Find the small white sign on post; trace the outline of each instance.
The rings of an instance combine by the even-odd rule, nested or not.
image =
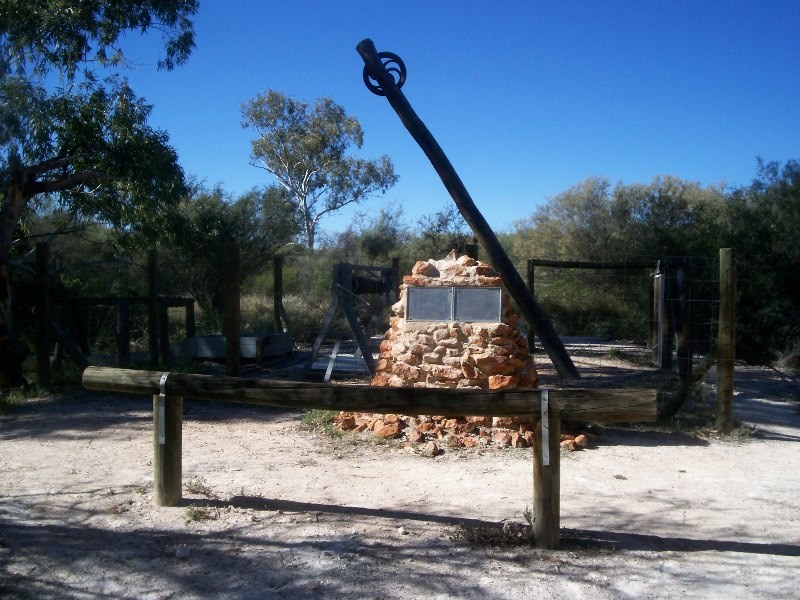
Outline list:
[[[161,375],[159,383],[158,414],[158,439],[160,445],[165,445],[166,441],[165,428],[165,408],[166,390],[165,385],[170,372],[166,372]]]

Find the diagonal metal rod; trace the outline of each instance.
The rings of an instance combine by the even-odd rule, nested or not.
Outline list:
[[[400,73],[400,85],[405,80],[405,67],[396,55],[389,53],[378,53],[372,40],[366,38],[356,46],[365,64],[365,82],[370,90],[377,94],[385,96],[406,128],[427,156],[459,210],[487,254],[492,265],[500,274],[507,290],[518,305],[525,318],[534,329],[560,376],[567,380],[579,379],[580,375],[546,314],[537,303],[489,225],[476,206],[450,161],[425,125],[415,112],[395,81],[392,73]],[[400,61],[399,66],[389,65]]]

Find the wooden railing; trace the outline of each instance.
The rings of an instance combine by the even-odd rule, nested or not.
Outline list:
[[[538,546],[552,549],[558,546],[560,522],[560,426],[562,420],[600,422],[640,422],[656,420],[656,390],[630,389],[585,389],[581,388],[491,391],[467,389],[403,388],[324,384],[143,371],[89,366],[83,373],[83,385],[90,390],[154,395],[154,499],[158,506],[176,506],[181,500],[182,458],[182,415],[184,398],[305,409],[321,409],[421,415],[457,415],[534,416],[538,422],[534,443],[534,534]]]

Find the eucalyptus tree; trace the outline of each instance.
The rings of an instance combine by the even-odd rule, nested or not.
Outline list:
[[[120,46],[126,33],[159,30],[165,47],[158,68],[171,69],[187,60],[194,45],[192,16],[197,12],[198,0],[4,0],[0,6],[0,387],[24,384],[19,368],[21,355],[13,324],[10,264],[10,248],[17,228],[26,211],[48,198],[61,209],[77,216],[95,218],[113,227],[154,230],[158,223],[157,212],[162,203],[176,202],[185,192],[183,173],[165,132],[154,129],[147,123],[151,107],[137,96],[117,70],[127,62]]]
[[[324,217],[335,213],[347,205],[358,203],[377,193],[385,193],[397,180],[391,160],[385,155],[373,160],[358,158],[349,154],[351,148],[361,149],[363,142],[363,130],[357,118],[346,114],[344,108],[329,98],[318,99],[313,106],[275,90],[267,90],[243,105],[243,127],[253,127],[258,136],[252,141],[252,157],[256,164],[274,175],[280,185],[290,193],[303,226],[305,242],[309,249],[313,249],[319,223]]]
[[[359,232],[359,246],[368,258],[374,261],[381,260],[388,262],[406,248],[411,238],[411,232],[402,219],[403,212],[401,207],[394,205],[387,208],[382,208],[376,217],[365,222]]]
[[[758,159],[756,179],[749,184],[732,190],[727,201],[724,221],[720,227],[724,232],[724,244],[735,249],[737,268],[737,326],[736,335],[737,356],[753,362],[769,362],[780,356],[800,355],[800,247],[797,240],[800,229],[800,160],[789,160],[783,163]]]
[[[419,260],[431,258],[437,259],[445,257],[451,250],[455,250],[460,254],[465,252],[469,244],[473,242],[473,235],[457,207],[453,204],[447,204],[442,209],[423,216],[417,220],[417,236],[413,244],[413,251]]]
[[[240,279],[243,287],[255,276],[264,272],[272,259],[294,239],[299,230],[299,225],[292,215],[292,203],[283,189],[276,186],[251,190],[235,199],[218,186],[212,189],[201,187],[191,196],[181,201],[171,217],[171,234],[161,248],[167,258],[163,261],[163,269],[170,275],[166,278],[175,293],[190,293],[198,302],[204,311],[220,316],[223,310],[226,271],[224,252],[234,244],[240,249]]]

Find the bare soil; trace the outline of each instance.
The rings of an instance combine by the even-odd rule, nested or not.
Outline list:
[[[300,430],[298,412],[186,401],[184,427],[184,504],[175,508],[155,508],[152,499],[152,400],[146,397],[86,393],[25,401],[0,423],[0,598],[383,598],[800,598],[800,514],[797,497],[800,486],[800,421],[797,380],[773,370],[740,366],[736,372],[736,414],[752,434],[723,439],[660,427],[608,427],[593,449],[562,455],[561,549],[548,552],[524,545],[493,545],[480,534],[523,521],[523,511],[532,504],[532,457],[530,449],[457,450],[431,459],[392,443],[380,444],[359,435],[338,436]],[[568,347],[584,377],[580,385],[607,385],[648,374],[639,348],[576,343]],[[538,357],[544,384],[559,385],[546,357]]]

